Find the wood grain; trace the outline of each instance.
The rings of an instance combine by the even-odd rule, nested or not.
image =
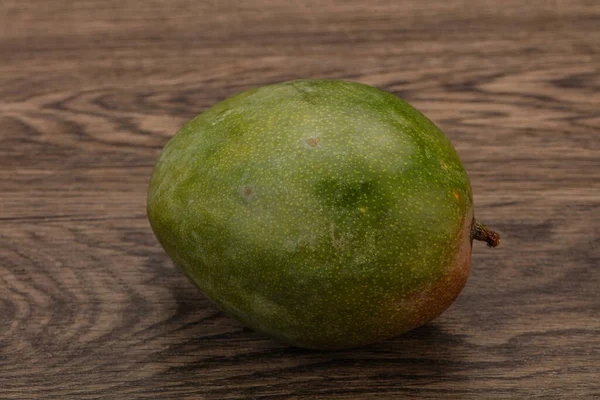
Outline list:
[[[370,1],[187,1],[3,0],[0,4],[0,397],[4,399],[129,399],[186,398],[211,399],[564,398],[600,398],[600,130],[600,9],[596,1]],[[180,125],[219,100],[244,89],[278,81],[309,77],[355,80],[389,90],[411,102],[436,122],[454,143],[472,180],[478,218],[502,232],[503,244],[493,251],[476,244],[470,281],[456,303],[435,322],[393,340],[353,351],[319,352],[283,347],[221,315],[175,268],[154,239],[145,216],[145,193],[151,169],[160,149]]]

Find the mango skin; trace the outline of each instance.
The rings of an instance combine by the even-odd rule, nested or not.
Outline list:
[[[340,349],[357,347],[387,339],[427,323],[445,310],[461,291],[469,275],[472,241],[473,202],[469,179],[454,148],[444,134],[425,116],[395,95],[363,84],[328,80],[301,80],[266,86],[240,93],[216,105],[187,123],[165,146],[154,169],[147,198],[147,214],[155,235],[173,261],[215,305],[247,326],[290,345],[315,349]]]

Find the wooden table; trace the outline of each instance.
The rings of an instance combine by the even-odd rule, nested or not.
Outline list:
[[[37,1],[3,0],[0,5],[0,399],[154,399],[159,398],[250,399],[541,398],[600,398],[600,202],[600,12],[597,1],[324,1],[154,1],[128,0]],[[503,244],[494,250],[475,244],[471,279],[455,304],[433,323],[393,340],[351,351],[319,352],[285,347],[245,328],[217,311],[176,269],[155,240],[145,215],[145,197],[150,171],[162,146],[186,121],[223,98],[247,88],[298,78],[332,78],[358,81],[384,88],[406,99],[435,121],[453,142],[471,176],[478,218],[502,232]]]

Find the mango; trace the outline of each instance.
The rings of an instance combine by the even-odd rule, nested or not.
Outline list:
[[[371,344],[419,327],[440,315],[461,292],[469,275],[473,239],[486,241],[492,247],[499,243],[499,235],[474,219],[471,184],[458,155],[446,136],[425,116],[395,95],[364,84],[331,80],[298,80],[251,89],[218,103],[186,124],[163,148],[152,175],[147,198],[147,215],[156,237],[172,260],[217,307],[247,326],[290,345],[314,349],[345,349]]]

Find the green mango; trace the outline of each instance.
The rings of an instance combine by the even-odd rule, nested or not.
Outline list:
[[[392,94],[364,84],[330,80],[298,80],[249,90],[222,101],[186,124],[165,146],[152,173],[146,208],[153,231],[169,256],[199,289],[222,310],[249,327],[291,345],[316,349],[341,349],[367,345],[419,327],[441,314],[454,300],[468,280],[473,239],[485,240],[494,247],[500,241],[497,234],[474,220],[470,181],[454,148],[442,132],[419,111]]]

